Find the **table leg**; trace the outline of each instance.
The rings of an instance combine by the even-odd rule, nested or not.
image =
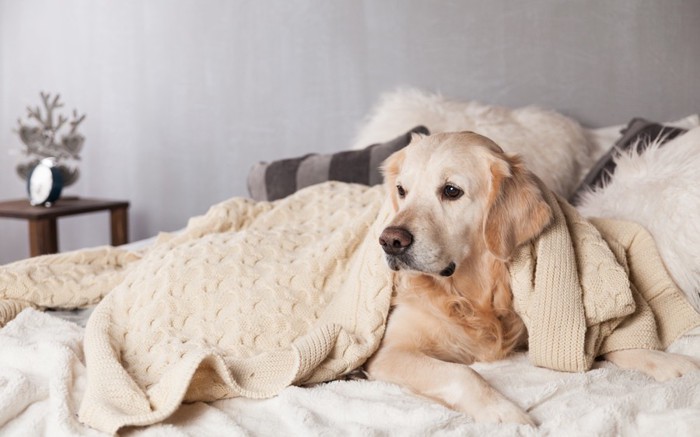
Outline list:
[[[35,256],[56,253],[58,252],[58,244],[57,223],[55,218],[46,218],[44,219],[29,220],[30,256]]]
[[[111,245],[116,246],[128,243],[128,218],[127,207],[117,208],[111,209],[110,217],[111,221]]]

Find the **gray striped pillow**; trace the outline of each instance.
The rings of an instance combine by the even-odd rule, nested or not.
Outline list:
[[[422,126],[417,126],[406,133],[388,142],[371,145],[364,149],[339,152],[334,154],[310,154],[300,157],[267,162],[261,162],[254,165],[251,169],[248,176],[248,190],[251,197],[255,200],[276,200],[287,196],[302,188],[330,180],[375,185],[382,182],[382,176],[380,172],[380,164],[393,153],[409,144],[412,133],[429,134],[428,129]]]
[[[609,183],[613,176],[616,168],[615,158],[621,153],[636,147],[641,151],[647,148],[651,142],[658,141],[661,145],[687,131],[687,129],[669,126],[639,118],[633,118],[621,132],[621,136],[609,151],[603,155],[591,169],[578,187],[575,193],[569,198],[569,202],[577,206],[582,199],[582,195],[586,192],[599,189]]]

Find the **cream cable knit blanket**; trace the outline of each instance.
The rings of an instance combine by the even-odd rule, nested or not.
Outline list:
[[[85,339],[88,385],[80,410],[80,419],[91,426],[112,433],[125,426],[151,424],[167,418],[183,401],[210,400],[233,396],[270,397],[288,385],[330,380],[359,366],[376,349],[383,333],[391,295],[391,273],[384,263],[376,240],[389,214],[381,187],[368,188],[331,182],[308,188],[276,203],[257,203],[237,198],[212,207],[206,215],[191,220],[184,234],[165,236],[141,255],[109,247],[25,260],[0,269],[0,297],[10,309],[27,305],[73,307],[94,303],[109,293],[95,310],[87,326]],[[544,190],[555,212],[555,223],[537,241],[520,248],[511,267],[516,308],[529,327],[531,359],[535,364],[561,370],[587,370],[596,354],[627,347],[660,347],[698,322],[698,317],[666,274],[650,236],[633,223],[593,221],[610,243],[611,251],[593,226],[579,217],[574,209]],[[630,331],[641,325],[642,335]]]
[[[376,350],[383,334],[391,296],[391,272],[385,265],[377,242],[382,226],[384,192],[381,188],[326,182],[274,203],[235,199],[216,205],[204,216],[192,219],[183,234],[163,237],[141,257],[115,249],[102,249],[27,260],[2,269],[0,284],[15,284],[0,294],[15,299],[33,300],[37,306],[85,304],[109,293],[91,314],[84,339],[88,384],[80,410],[80,421],[111,434],[123,426],[152,424],[166,419],[183,401],[210,400],[236,396],[261,398],[273,396],[289,385],[331,380],[360,366]],[[92,300],[79,295],[84,285]]]
[[[533,241],[518,248],[510,266],[511,282],[516,312],[523,318],[528,330],[530,361],[536,365],[562,371],[584,371],[590,369],[595,358],[608,352],[633,348],[664,349],[679,336],[700,323],[700,317],[668,274],[651,235],[641,226],[635,223],[604,219],[586,220],[569,204],[541,185],[546,200],[553,212],[553,221],[543,234]]]
[[[43,256],[20,261],[0,267],[0,327],[4,326],[25,308],[32,307],[44,309],[49,308],[80,308],[97,304],[111,290],[121,282],[126,267],[141,258],[139,254],[109,247],[103,247],[67,253]]]

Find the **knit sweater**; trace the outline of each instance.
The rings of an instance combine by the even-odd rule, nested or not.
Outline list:
[[[633,348],[664,349],[681,334],[700,324],[700,317],[668,274],[651,235],[641,226],[632,222],[604,219],[584,219],[572,206],[545,187],[541,186],[545,199],[553,211],[553,221],[539,237],[517,249],[509,268],[516,312],[521,316],[528,330],[529,356],[533,364],[561,371],[584,371],[590,369],[595,358],[608,352]]]

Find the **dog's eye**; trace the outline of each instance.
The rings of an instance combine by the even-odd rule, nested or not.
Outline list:
[[[396,187],[398,196],[401,198],[404,198],[406,194],[405,190],[401,185],[397,185]]]
[[[443,191],[442,193],[445,199],[450,200],[455,200],[461,197],[464,193],[462,190],[452,185],[448,185],[450,184],[444,186]]]

